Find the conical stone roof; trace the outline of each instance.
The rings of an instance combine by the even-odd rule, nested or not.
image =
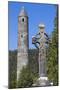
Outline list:
[[[20,10],[19,16],[27,16],[27,14],[24,7],[22,7],[21,12]]]

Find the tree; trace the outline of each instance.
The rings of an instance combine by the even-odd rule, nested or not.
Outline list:
[[[22,88],[27,87],[31,87],[33,82],[32,75],[31,71],[30,71],[29,67],[23,67],[20,73],[20,77],[18,81],[18,87],[20,88],[21,87]]]
[[[17,78],[16,74],[17,76],[16,70],[17,72],[17,50],[13,50],[15,51],[9,51],[9,72],[8,70],[9,74],[8,75],[9,79],[8,77],[9,81],[9,88],[16,88],[16,76]]]
[[[19,81],[19,85],[17,86],[22,87],[28,87],[32,86],[32,83],[36,83],[35,82],[38,77],[38,51],[35,49],[29,49],[29,55],[28,64],[26,68],[22,67],[24,68],[22,69],[20,77],[18,83]],[[10,49],[9,54],[9,88],[16,88],[17,83],[16,78],[17,80],[16,76],[17,78],[17,50],[11,51]],[[22,83],[22,81],[23,81],[23,82]],[[24,86],[24,84],[25,84],[25,85]]]
[[[28,64],[25,68],[24,66],[20,73],[20,77],[18,81],[18,87],[31,87],[33,83],[35,83],[38,77],[38,51],[35,49],[29,49],[29,55]]]
[[[52,43],[49,44],[48,53],[48,58],[47,63],[48,61],[47,66],[48,64],[47,70],[49,79],[53,82],[53,85],[58,85],[58,14],[55,18],[54,23],[54,29],[52,33]]]

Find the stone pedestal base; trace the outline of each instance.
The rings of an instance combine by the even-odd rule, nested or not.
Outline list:
[[[42,86],[40,87],[48,86],[52,86],[50,80],[49,82],[48,77],[42,77],[38,78],[35,84],[32,85],[35,86]],[[53,83],[52,82],[52,84],[53,84]]]

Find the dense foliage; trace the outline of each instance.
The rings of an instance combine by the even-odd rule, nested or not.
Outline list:
[[[38,76],[38,50],[36,49],[30,49],[29,52],[29,56],[28,65],[24,68],[23,66],[22,72],[21,70],[20,77],[18,83],[18,87],[31,87],[33,83],[35,83],[36,80]]]
[[[23,67],[22,71],[21,71],[19,80],[18,81],[18,87],[23,87],[21,88],[27,87],[31,87],[33,83],[32,73],[31,72],[29,68],[27,67]]]
[[[48,52],[48,54],[47,61],[48,59],[47,63],[48,61],[47,66],[47,70],[49,79],[53,82],[53,85],[58,85],[58,20],[57,15],[54,21],[54,29],[52,33],[52,38],[51,36],[52,41],[49,45]]]
[[[8,70],[9,74],[9,79],[8,77],[9,81],[9,88],[16,88],[16,79],[17,73],[16,75],[17,67],[17,50],[13,50],[15,51],[9,51],[9,72]]]
[[[29,59],[28,64],[25,69],[24,67],[21,72],[20,78],[18,82],[18,84],[19,82],[18,87],[25,87],[32,86],[32,82],[33,84],[36,80],[38,76],[38,50],[34,49],[29,49]],[[15,51],[9,51],[9,88],[16,88],[16,73],[17,69],[16,71],[17,67],[17,50],[13,50]],[[23,81],[23,82],[22,83],[22,81]],[[24,84],[25,84],[25,85],[24,86]]]

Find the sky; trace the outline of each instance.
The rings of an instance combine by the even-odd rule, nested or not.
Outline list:
[[[56,11],[57,9],[56,5],[50,4],[45,4],[37,3],[33,3],[19,2],[15,2],[9,1],[8,4],[8,36],[9,40],[8,38],[9,42],[8,40],[9,44],[8,42],[9,46],[9,50],[13,50],[17,49],[18,34],[18,16],[20,12],[22,7],[24,6],[25,9],[28,15],[28,19],[29,23],[28,27],[29,37],[29,48],[35,48],[33,44],[32,43],[32,36],[36,35],[37,34],[39,29],[38,30],[38,26],[41,22],[42,23],[45,25],[45,31],[48,35],[52,35],[51,34],[54,28],[54,19],[56,15]]]

